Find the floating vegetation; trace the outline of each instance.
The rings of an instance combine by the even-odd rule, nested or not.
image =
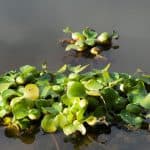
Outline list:
[[[78,132],[85,136],[89,127],[93,128],[98,125],[104,125],[109,128],[113,124],[121,124],[122,126],[138,128],[148,128],[149,124],[148,120],[150,117],[150,76],[143,73],[139,74],[129,75],[125,73],[111,72],[109,71],[110,63],[104,69],[95,69],[89,72],[81,73],[89,65],[83,66],[80,65],[76,66],[65,65],[56,72],[52,73],[47,70],[47,67],[43,66],[43,69],[39,70],[35,66],[26,65],[17,70],[8,72],[0,76],[0,123],[8,128],[15,128],[16,136],[18,136],[20,131],[22,133],[28,131],[32,132],[33,125],[37,125],[45,132],[52,133],[58,131],[63,131],[66,136]]]
[[[100,58],[104,58],[105,57],[101,55],[102,50],[103,51],[112,48],[117,48],[117,46],[113,46],[112,41],[113,39],[117,39],[119,38],[119,34],[115,31],[114,31],[111,33],[106,32],[98,33],[94,30],[88,27],[82,30],[82,32],[74,32],[68,27],[66,27],[63,31],[64,33],[68,33],[71,34],[71,38],[69,39],[65,39],[61,41],[61,42],[65,44],[66,48],[65,47],[66,51],[74,50],[79,53],[82,52],[82,54],[86,54],[85,53],[89,55],[95,56]]]

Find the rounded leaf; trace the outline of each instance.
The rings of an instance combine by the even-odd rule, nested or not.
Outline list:
[[[47,115],[45,116],[44,117],[41,123],[41,125],[42,129],[46,132],[55,132],[57,129],[56,122],[54,121],[54,117],[53,119],[51,115]]]
[[[24,97],[28,99],[35,100],[39,98],[39,89],[37,85],[35,84],[28,84],[25,86],[24,93]]]
[[[86,95],[84,86],[79,82],[77,82],[71,81],[73,82],[69,82],[67,86],[67,95],[69,98],[74,97],[81,97],[81,98],[85,96]]]

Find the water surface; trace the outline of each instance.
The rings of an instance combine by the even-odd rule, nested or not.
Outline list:
[[[150,73],[149,64],[150,48],[149,50],[150,32],[149,28],[150,26],[150,1],[146,0],[141,1],[139,0],[128,0],[124,1],[116,0],[57,0],[54,1],[50,0],[1,0],[0,3],[0,73],[13,69],[25,64],[35,65],[39,67],[42,62],[47,62],[50,70],[57,70],[63,63],[80,64],[78,63],[84,64],[88,63],[91,64],[91,68],[95,68],[103,66],[110,61],[112,64],[112,70],[122,72],[134,73],[138,67]],[[62,30],[65,26],[70,26],[76,31],[77,31],[86,26],[90,26],[98,31],[111,31],[116,28],[120,34],[120,38],[117,42],[121,47],[117,50],[111,50],[103,54],[110,59],[106,62],[90,59],[80,58],[76,58],[65,53],[63,48],[58,44],[58,40],[62,37],[64,37]],[[144,131],[136,132],[128,132],[114,128],[113,128],[110,134],[104,135],[103,134],[98,137],[99,143],[93,142],[87,146],[83,147],[82,149],[94,150],[97,149],[128,150],[132,149],[141,150],[148,150],[150,146],[150,134]],[[44,150],[56,149],[54,142],[53,136],[40,133],[37,134],[35,140],[32,144],[24,144],[20,139],[7,138],[4,134],[4,129],[0,127],[0,143],[1,149],[10,150],[8,149],[14,150],[18,149],[27,150],[42,150],[44,145]],[[72,142],[64,143],[64,138],[62,134],[58,133],[55,136],[61,146],[61,150],[69,150],[74,149]],[[105,144],[101,144],[101,138],[107,141]]]

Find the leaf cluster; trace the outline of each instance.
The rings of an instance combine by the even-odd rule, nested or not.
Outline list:
[[[39,122],[44,132],[55,132],[61,129],[67,136],[78,131],[83,135],[85,135],[87,130],[87,126],[93,127],[98,124],[104,124],[108,126],[115,122],[125,125],[133,126],[136,128],[140,128],[149,123],[145,121],[149,118],[150,106],[150,75],[141,74],[140,76],[130,75],[124,73],[110,72],[109,69],[110,65],[108,65],[102,69],[97,69],[84,73],[81,72],[88,66],[80,66],[82,65],[75,66],[65,65],[56,72],[54,73],[49,72],[45,67],[40,70],[33,66],[26,65],[15,71],[11,71],[0,76],[0,118],[1,124],[8,126],[17,126],[22,131],[28,129],[33,125]],[[92,33],[86,36],[95,36]]]
[[[112,39],[117,39],[119,38],[119,34],[115,31],[114,31],[110,34],[111,33],[105,32],[99,33],[92,29],[88,27],[83,29],[81,32],[74,32],[68,27],[62,30],[64,31],[62,32],[71,34],[71,39],[67,41],[66,51],[75,50],[79,52],[86,51],[90,49],[90,53],[93,55],[98,55],[100,53],[100,49],[99,46],[106,45],[111,45]],[[94,48],[94,50],[91,49]]]

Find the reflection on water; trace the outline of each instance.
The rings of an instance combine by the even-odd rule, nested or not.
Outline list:
[[[7,137],[1,134],[1,143],[0,141],[1,146],[6,149],[10,149],[15,150],[21,147],[21,149],[26,150],[24,149],[39,150],[43,149],[50,150],[48,149],[57,150],[87,150],[107,150],[111,148],[113,150],[128,150],[131,146],[133,149],[137,149],[142,150],[140,149],[149,150],[150,134],[146,131],[139,131],[141,130],[133,131],[129,131],[120,129],[113,127],[112,128],[104,126],[98,126],[93,129],[88,131],[86,135],[87,136],[82,136],[81,134],[77,133],[67,137],[61,132],[60,132],[53,134],[46,134],[41,131],[42,132],[37,132],[33,135],[34,134],[26,134],[16,137],[11,137],[7,135]],[[3,129],[1,127],[1,133],[3,133]]]
[[[48,0],[32,0],[28,1],[20,0],[1,0],[0,3],[0,73],[13,69],[25,64],[29,64],[38,66],[42,63],[46,61],[48,62],[49,69],[56,70],[64,63],[79,64],[90,64],[90,69],[103,66],[109,62],[112,62],[112,70],[117,71],[133,73],[138,68],[140,68],[146,72],[150,72],[149,67],[149,60],[150,52],[149,48],[150,34],[149,25],[150,27],[150,16],[149,18],[150,10],[150,0],[128,0],[124,1],[116,0],[75,0],[54,0],[56,1]],[[119,42],[120,48],[117,50],[112,50],[102,53],[108,58],[108,61],[100,61],[95,59],[80,57],[68,56],[57,42],[63,35],[62,30],[65,26],[69,26],[78,31],[82,28],[89,26],[100,32],[107,31],[111,31],[116,28],[120,34],[120,38]],[[141,150],[148,150],[150,146],[150,134],[145,131],[129,132],[112,128],[111,133],[109,134],[102,134],[97,137],[97,139],[90,135],[90,140],[94,139],[95,140],[82,148],[87,150],[98,150],[103,148],[107,150],[109,149],[114,150],[128,150],[132,149]],[[54,139],[50,134],[44,135],[40,131],[36,134],[34,142],[31,144],[24,144],[19,138],[9,138],[4,135],[4,129],[0,127],[0,143],[1,149],[10,150],[8,149],[14,150],[18,149],[27,150],[43,150],[43,146],[45,150],[56,150],[56,144],[54,144]],[[58,132],[55,137],[62,150],[72,150],[74,143],[70,141],[64,143],[64,135]]]

